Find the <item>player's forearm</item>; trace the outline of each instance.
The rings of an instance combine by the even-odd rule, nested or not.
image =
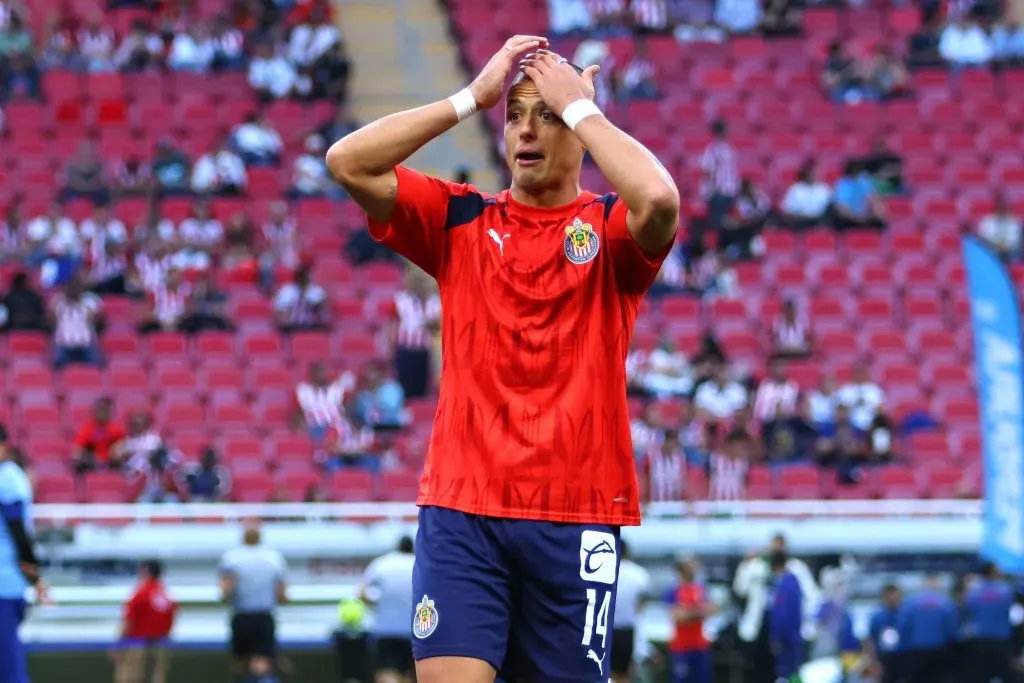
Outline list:
[[[673,228],[678,218],[680,202],[679,194],[675,184],[668,172],[648,149],[602,116],[590,116],[576,125],[575,132],[587,148],[599,168],[637,220],[637,225],[670,224]]]
[[[353,132],[333,144],[327,154],[327,165],[333,176],[343,185],[363,177],[372,177],[384,175],[403,162],[427,143],[455,126],[458,122],[455,110],[449,101],[443,100],[428,105],[390,115],[376,121]]]

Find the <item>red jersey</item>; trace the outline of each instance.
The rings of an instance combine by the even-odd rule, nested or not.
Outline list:
[[[168,637],[172,630],[177,606],[167,595],[163,586],[159,581],[147,580],[141,584],[126,604],[124,616],[125,627],[123,636],[127,639],[157,640]]]
[[[632,526],[640,521],[638,488],[627,411],[625,361],[640,301],[656,275],[671,244],[656,256],[645,256],[626,229],[626,206],[617,195],[582,194],[571,204],[555,208],[528,207],[515,201],[508,191],[489,196],[470,186],[441,181],[399,166],[396,204],[389,223],[369,222],[371,235],[409,259],[438,280],[441,300],[442,364],[439,401],[417,503],[492,517]]]
[[[83,427],[76,436],[75,445],[84,449],[91,449],[98,463],[106,463],[109,459],[111,448],[126,437],[126,432],[122,426],[112,420],[104,424],[100,424],[91,419]]]
[[[681,623],[676,622],[674,634],[668,648],[670,652],[687,652],[708,649],[708,644],[703,631],[703,619],[696,619]],[[697,609],[706,603],[704,588],[700,584],[693,583],[679,585],[675,590],[675,598],[673,607],[682,606],[692,609]]]

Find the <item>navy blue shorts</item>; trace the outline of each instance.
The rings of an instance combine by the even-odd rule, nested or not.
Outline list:
[[[26,653],[18,632],[26,613],[26,602],[22,599],[0,599],[0,681],[7,683],[29,683],[27,667]]]
[[[683,652],[671,652],[672,673],[671,678],[672,683],[712,683],[712,662],[710,650],[694,650]]]
[[[595,524],[568,524],[483,517],[443,508],[425,507],[419,511],[419,525],[415,547],[413,637],[413,650],[416,660],[442,656],[469,657],[489,662],[504,680],[528,680],[602,683],[608,680],[618,568],[618,527]]]

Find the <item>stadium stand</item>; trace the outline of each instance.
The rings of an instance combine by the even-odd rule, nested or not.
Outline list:
[[[93,20],[92,3],[33,0],[28,18],[38,57],[2,96],[5,129],[0,141],[0,277],[9,287],[0,356],[4,390],[0,413],[33,466],[42,502],[104,502],[206,495],[247,502],[274,500],[409,500],[435,408],[431,396],[412,396],[390,420],[380,418],[395,383],[375,360],[391,357],[397,293],[408,293],[401,266],[365,245],[361,212],[326,181],[323,148],[355,123],[343,106],[348,64],[321,3],[300,3],[288,17],[231,14],[246,3],[215,2],[122,4]],[[684,357],[700,377],[722,351],[743,381],[735,389],[751,399],[774,354],[790,358],[778,391],[794,382],[802,395],[856,392],[850,417],[860,430],[892,438],[870,442],[883,467],[845,467],[843,455],[815,453],[830,469],[790,460],[773,445],[766,460],[741,468],[741,496],[815,498],[978,496],[980,447],[959,236],[994,211],[993,189],[1001,188],[1010,213],[1024,215],[1021,168],[1022,71],[928,67],[911,70],[905,95],[881,102],[833,97],[821,87],[826,50],[838,38],[860,59],[879,43],[901,55],[922,24],[915,7],[872,5],[856,9],[816,7],[804,11],[801,35],[743,35],[695,46],[665,35],[601,37],[612,76],[639,58],[652,64],[654,100],[636,89],[608,104],[612,117],[656,152],[677,179],[690,207],[679,253],[701,246],[719,295],[680,294],[695,268],[689,263],[645,304],[630,361],[641,394],[631,399],[643,471],[667,466],[644,438],[662,428],[686,435],[693,415],[681,396],[694,388],[645,389],[656,351],[668,366]],[[831,185],[848,159],[886,152],[902,161],[904,187],[884,198],[885,230],[838,230],[815,221],[794,230],[774,211],[740,256],[714,249],[716,231],[697,228],[715,214],[700,192],[712,121],[723,120],[742,175],[777,206],[808,157]],[[705,497],[709,454],[712,481],[743,455],[727,448],[773,422],[753,400],[728,407],[732,378],[696,397],[698,418],[740,435],[711,449],[694,436],[689,470],[667,497]],[[479,68],[509,31],[546,33],[550,19],[545,1],[500,4],[450,0],[450,21],[470,72]],[[152,414],[154,421],[115,449],[115,460],[145,454],[143,468],[160,470],[141,485],[101,469],[113,433],[137,410]],[[357,386],[363,414],[320,417],[320,397],[350,394]],[[312,384],[310,405],[295,394],[315,362],[345,374]],[[806,348],[782,348],[789,301],[793,324],[807,326]],[[70,463],[84,451],[94,460],[76,486],[69,485]],[[262,40],[305,31],[309,44],[285,43],[280,56]],[[436,342],[429,321],[421,322],[415,348],[426,352]],[[110,423],[92,411],[104,395],[115,401]],[[565,54],[581,53],[580,34],[555,45]],[[606,188],[595,168],[586,167],[583,186]],[[82,276],[103,298],[70,292]],[[203,467],[196,463],[208,445],[220,456]],[[494,109],[488,119],[500,131],[503,113]],[[1024,267],[1012,264],[1015,282],[1024,284]],[[57,314],[52,336],[44,306]],[[3,31],[18,28],[7,11]],[[28,264],[28,282],[15,277]]]

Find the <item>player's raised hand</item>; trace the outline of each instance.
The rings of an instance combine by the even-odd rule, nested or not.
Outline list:
[[[496,105],[501,99],[507,77],[520,55],[526,52],[548,47],[548,40],[542,36],[522,35],[516,35],[509,39],[504,45],[487,63],[473,82],[469,85],[469,89],[475,99],[478,109],[488,109]]]
[[[528,54],[520,61],[520,68],[532,80],[545,104],[556,114],[560,116],[568,105],[577,100],[584,99],[593,100],[596,93],[594,78],[600,70],[599,66],[590,66],[580,74],[564,57],[544,49]]]

